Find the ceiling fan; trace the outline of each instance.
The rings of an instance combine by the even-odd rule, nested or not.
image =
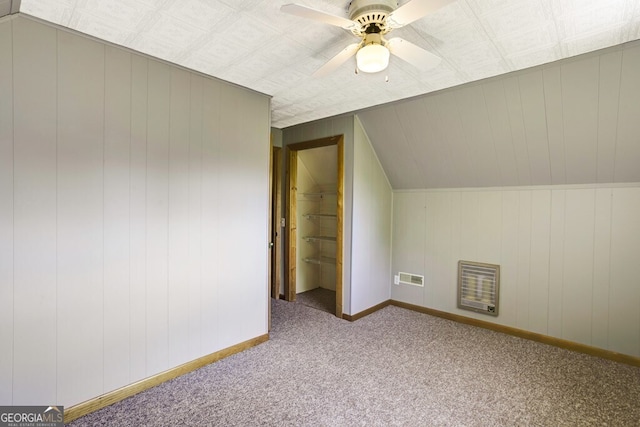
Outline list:
[[[361,39],[358,43],[350,44],[314,73],[314,77],[323,77],[336,69],[350,58],[355,55],[357,65],[356,72],[376,73],[382,71],[388,67],[390,53],[422,70],[430,69],[438,65],[441,58],[399,37],[395,37],[387,40],[385,36],[393,30],[409,24],[444,6],[454,0],[412,0],[399,7],[397,0],[352,0],[349,5],[349,19],[320,11],[306,6],[295,4],[286,4],[281,7],[282,12],[340,27],[349,31],[355,36]]]

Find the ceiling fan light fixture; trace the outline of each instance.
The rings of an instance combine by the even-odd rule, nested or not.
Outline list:
[[[373,43],[365,46],[358,50],[356,57],[357,67],[360,71],[368,73],[376,73],[382,71],[388,67],[390,54],[389,50],[384,45]]]

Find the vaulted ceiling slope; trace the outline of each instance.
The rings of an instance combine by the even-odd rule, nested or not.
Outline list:
[[[445,90],[441,92],[364,111],[358,114],[394,189],[482,187],[640,182],[640,40],[554,63]]]
[[[272,126],[282,128],[434,91],[611,46],[640,38],[640,2],[636,0],[455,0],[432,14],[392,33],[442,57],[441,65],[424,73],[395,57],[386,72],[372,75],[354,74],[355,60],[348,62],[325,78],[313,78],[311,74],[355,39],[343,29],[281,13],[279,8],[292,0],[21,0],[20,12],[112,42],[272,96]],[[296,0],[294,2],[347,18],[348,0]]]

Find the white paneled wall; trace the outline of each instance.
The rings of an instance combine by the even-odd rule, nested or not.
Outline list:
[[[47,213],[56,217],[56,226],[51,230],[56,236],[56,279],[57,371],[57,396],[69,402],[80,402],[87,397],[100,395],[103,391],[104,315],[104,273],[104,132],[104,73],[105,65],[103,45],[60,30],[57,34],[57,71],[53,77],[57,82],[57,113],[56,155],[53,159],[56,175],[55,183],[56,211]],[[31,117],[29,126],[35,126]],[[16,93],[16,98],[25,95]]]
[[[22,53],[13,57],[13,148],[14,152],[13,163],[13,283],[3,283],[2,287],[13,286],[13,364],[13,404],[57,401],[57,343],[60,332],[50,327],[56,323],[58,292],[56,247],[57,249],[57,168],[56,164],[57,152],[57,71],[56,67],[57,31],[26,20],[12,20],[1,25],[13,27],[13,51]],[[3,195],[2,200],[9,200],[10,195]]]
[[[0,24],[0,271],[0,404],[75,404],[267,332],[267,230],[269,134],[269,98],[18,16]]]
[[[104,325],[104,389],[111,390],[129,381],[129,369],[122,369],[122,366],[130,367],[130,351],[131,325],[129,316],[120,316],[121,312],[131,313],[132,303],[130,296],[132,264],[131,231],[127,235],[118,231],[129,227],[132,210],[131,196],[132,122],[131,88],[132,84],[132,56],[125,51],[115,48],[107,47],[105,51],[104,150],[104,288],[111,291],[104,294],[104,318],[113,320]]]
[[[430,190],[394,193],[393,272],[403,271],[425,275],[425,289],[404,285],[392,285],[392,299],[493,322],[635,356],[640,356],[640,288],[636,271],[640,242],[640,185],[630,184],[615,186],[588,186],[499,188],[470,190]],[[460,259],[499,264],[501,268],[500,301],[500,316],[494,318],[456,308],[457,263]]]
[[[13,177],[14,173],[13,168],[14,151],[13,142],[13,91],[12,42],[13,36],[10,25],[0,25],[0,76],[4,76],[0,80],[0,196],[3,200],[0,204],[0,341],[3,349],[0,353],[0,384],[13,384],[13,349],[14,345],[13,322],[14,309],[13,304],[14,291],[13,286],[5,285],[13,282],[14,250],[13,246],[14,230]],[[10,386],[0,387],[0,402],[12,402],[12,390]]]
[[[512,73],[369,109],[358,114],[368,134],[394,189],[449,188],[639,182],[640,178],[640,145],[637,138],[640,133],[640,60],[640,42],[636,41]]]
[[[391,276],[390,264],[391,258],[391,219],[392,193],[390,184],[357,117],[356,116],[354,135],[354,170],[351,266],[352,275],[351,288],[351,313],[355,314],[388,300],[390,296],[389,283]]]

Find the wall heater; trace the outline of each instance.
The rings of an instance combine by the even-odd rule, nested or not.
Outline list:
[[[498,265],[467,261],[460,260],[458,264],[458,308],[486,314],[494,316],[498,316],[499,286],[500,266]]]

